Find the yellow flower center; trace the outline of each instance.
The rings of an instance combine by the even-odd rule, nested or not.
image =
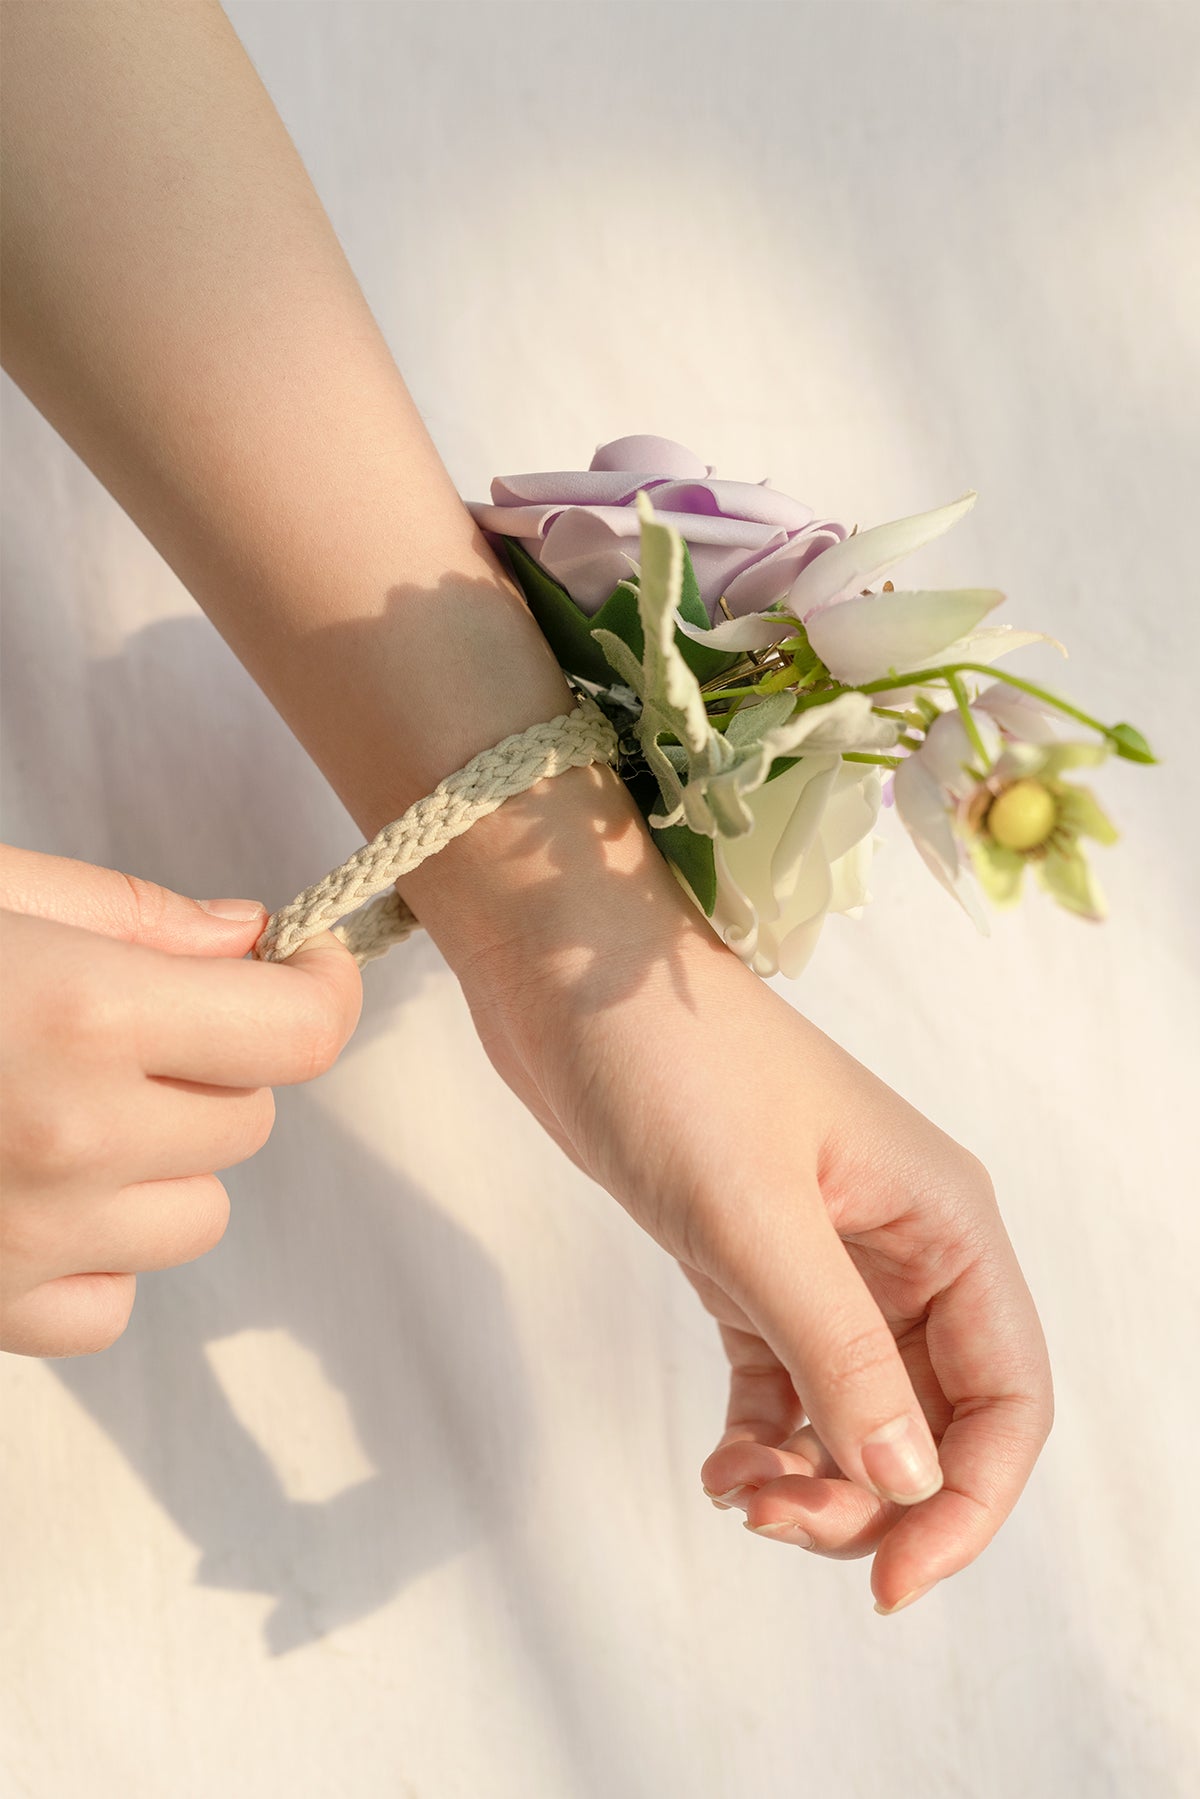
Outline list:
[[[1053,831],[1057,817],[1057,806],[1054,796],[1042,783],[1032,778],[1023,778],[1011,783],[996,796],[987,812],[986,825],[988,833],[997,844],[1015,852],[1029,851],[1042,845]]]

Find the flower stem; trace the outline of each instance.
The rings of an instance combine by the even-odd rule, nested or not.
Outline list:
[[[952,672],[947,674],[947,683],[953,696],[967,735],[979,759],[981,770],[985,775],[989,772],[991,764],[983,740],[971,711],[965,687],[958,673]]]
[[[964,672],[983,674],[1024,691],[1107,738],[1113,737],[1110,728],[1082,710],[1037,684],[986,663],[965,661],[894,674],[855,686],[834,682],[815,691],[799,691],[807,682],[797,682],[797,711],[831,703],[847,692],[860,692],[868,696],[904,688],[944,683],[954,696],[973,744],[986,765],[987,759],[975,722],[970,716],[964,688],[957,677]],[[705,700],[743,699],[756,691],[754,686],[705,691]],[[874,708],[882,715],[889,716],[884,708]]]
[[[915,671],[898,676],[890,676],[862,685],[858,690],[868,694],[887,691],[896,688],[927,684],[938,678],[952,685],[952,677],[961,672],[978,672],[1014,686],[1047,703],[1105,736],[1109,734],[1108,727],[1076,707],[1029,680],[1013,675],[990,664],[963,661],[959,663]]]
[[[842,759],[853,762],[879,765],[894,769],[899,766],[903,758],[863,752],[848,752],[842,751]]]

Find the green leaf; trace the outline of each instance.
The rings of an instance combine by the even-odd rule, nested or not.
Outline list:
[[[740,660],[737,653],[723,652],[698,643],[677,632],[677,640],[686,661],[701,682],[711,679]],[[707,629],[711,622],[701,597],[699,585],[686,541],[683,547],[683,573],[682,590],[678,610],[687,623]]]
[[[592,617],[582,612],[565,588],[548,574],[517,540],[506,537],[503,541],[510,565],[536,620],[563,669],[601,685],[608,685],[613,677],[610,662],[591,633],[596,628],[606,629],[629,644],[640,661],[644,647],[637,601],[638,579],[636,573],[621,581]],[[700,681],[707,681],[738,661],[737,655],[710,649],[676,631],[676,642],[685,661]],[[710,622],[703,604],[696,575],[685,543],[683,547],[683,588],[678,610],[686,621],[706,628]]]
[[[1127,723],[1118,723],[1106,734],[1119,757],[1143,764],[1157,764],[1159,759],[1154,755],[1143,735],[1134,727]]]
[[[504,538],[503,545],[514,575],[529,605],[531,612],[561,667],[568,672],[602,685],[611,684],[612,670],[599,645],[589,636],[593,620],[583,613],[563,587],[545,572],[537,561],[514,539]],[[634,623],[638,624],[634,600]]]
[[[681,824],[652,830],[652,838],[662,851],[680,870],[706,915],[711,917],[715,906],[717,891],[714,839],[698,834]]]
[[[793,693],[781,692],[759,700],[753,706],[743,704],[729,721],[724,734],[727,741],[742,746],[754,744],[794,716],[797,702]]]
[[[680,869],[706,915],[711,917],[715,906],[717,887],[714,840],[692,831],[683,825],[651,829],[652,840],[664,855]],[[626,784],[644,818],[660,803],[660,792],[653,775],[643,774],[632,778]]]

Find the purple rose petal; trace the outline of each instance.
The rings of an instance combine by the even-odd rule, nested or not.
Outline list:
[[[684,446],[664,437],[628,436],[597,447],[589,470],[528,473],[493,479],[490,504],[475,502],[468,507],[480,528],[497,536],[516,538],[591,617],[620,581],[637,570],[641,530],[634,499],[640,489],[650,492],[656,515],[679,532],[687,544],[710,624],[725,617],[718,603],[723,594],[732,616],[762,610],[783,597],[816,556],[848,535],[837,521],[814,521],[814,510],[763,483],[713,480],[713,470]]]

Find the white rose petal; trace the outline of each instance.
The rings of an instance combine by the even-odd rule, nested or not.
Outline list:
[[[831,866],[833,889],[829,911],[856,917],[860,915],[863,907],[870,899],[867,882],[877,840],[871,833],[837,859]]]
[[[900,591],[856,596],[820,612],[807,625],[810,645],[835,678],[849,684],[860,684],[920,667],[936,658],[1004,599],[1003,593],[990,589]]]
[[[786,609],[805,621],[815,608],[829,606],[845,595],[858,593],[900,559],[947,531],[973,506],[978,495],[972,490],[949,505],[861,531],[819,553],[797,578],[785,599]]]
[[[834,755],[804,755],[798,763],[748,796],[755,823],[749,833],[733,839],[718,838],[714,849],[718,891],[713,921],[727,943],[762,976],[781,973],[791,978],[800,973],[810,957],[828,911],[862,905],[866,897],[865,880],[873,845],[871,834],[878,812],[880,792],[879,770],[846,763]]]
[[[679,631],[699,644],[726,651],[763,649],[796,633],[797,621],[790,616],[782,619],[763,613],[748,613],[708,628],[701,627],[681,618],[676,621]]]
[[[972,661],[990,663],[1010,652],[1036,642],[1046,642],[1067,658],[1068,653],[1061,641],[1045,633],[1022,630],[1007,626],[984,626],[949,645],[943,659],[947,661]]]

